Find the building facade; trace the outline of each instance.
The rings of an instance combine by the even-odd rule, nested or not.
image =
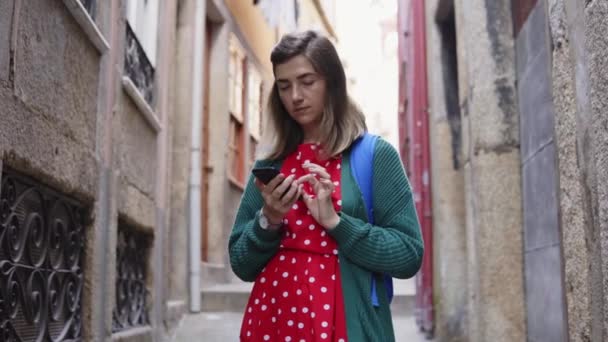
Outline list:
[[[400,1],[400,24],[402,76],[402,144],[406,160],[418,167],[412,124],[427,122],[428,139],[422,139],[420,144],[428,146],[429,193],[418,190],[422,200],[431,200],[433,223],[425,241],[432,250],[430,267],[420,277],[430,280],[424,289],[432,293],[432,301],[417,314],[420,326],[443,341],[604,341],[608,336],[607,237],[608,123],[606,94],[607,40],[605,34],[608,2],[599,0],[583,3],[567,0],[541,0],[498,2],[435,0],[426,1]],[[410,83],[417,67],[422,68],[428,83]],[[429,105],[420,107],[411,104],[417,96],[422,96]],[[423,60],[414,58],[413,47],[424,50]]]

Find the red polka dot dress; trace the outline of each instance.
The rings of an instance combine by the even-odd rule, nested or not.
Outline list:
[[[279,250],[263,270],[256,280],[245,312],[240,334],[241,341],[306,342],[346,342],[346,325],[337,248],[337,244],[315,220],[308,211],[303,201],[297,201],[284,219],[284,232]],[[336,187],[331,199],[337,212],[341,210],[340,174],[341,156],[320,163],[316,155],[318,144],[301,144],[296,151],[285,159],[281,172],[287,176],[293,174],[298,178],[308,173],[301,165],[307,160],[325,167]],[[314,194],[310,186],[305,183],[304,190],[309,194]]]

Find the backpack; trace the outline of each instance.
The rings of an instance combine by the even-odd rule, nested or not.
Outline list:
[[[351,172],[356,182],[359,187],[363,197],[369,223],[374,225],[373,198],[373,161],[375,146],[378,136],[370,134],[366,132],[363,136],[356,140],[353,144],[350,159]],[[389,304],[392,302],[393,294],[393,278],[389,275],[384,273],[384,282]],[[379,307],[376,279],[374,274],[371,275],[371,299],[372,303],[375,307]]]

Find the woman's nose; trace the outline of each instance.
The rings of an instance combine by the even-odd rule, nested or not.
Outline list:
[[[303,98],[302,99],[302,94],[300,89],[297,85],[293,85],[291,95],[293,103],[301,101]]]

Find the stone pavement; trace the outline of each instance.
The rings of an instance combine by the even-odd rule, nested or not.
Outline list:
[[[175,335],[171,341],[176,342],[234,342],[238,342],[238,339],[242,317],[242,313],[251,288],[251,283],[233,283],[203,289],[203,298],[207,298],[203,304],[203,312],[187,316],[180,324]],[[395,296],[392,306],[396,339],[397,342],[419,342],[428,341],[418,332],[413,314],[415,284],[413,279],[405,280],[395,280]]]
[[[190,315],[182,322],[178,333],[172,341],[176,342],[238,342],[238,337],[242,318],[242,314],[238,313],[224,312],[205,312],[195,315]],[[413,316],[398,315],[394,319],[395,333],[397,342],[427,342],[423,336],[417,332]]]

